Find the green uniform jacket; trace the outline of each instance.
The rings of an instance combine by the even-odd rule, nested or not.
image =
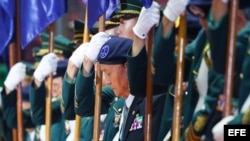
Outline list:
[[[235,60],[234,75],[235,73],[234,82],[234,88],[233,97],[238,99],[238,104],[236,105],[239,111],[241,110],[242,106],[242,105],[249,94],[250,90],[249,88],[250,84],[249,73],[249,55],[248,48],[249,44],[250,28],[250,23],[248,22],[244,28],[242,30],[237,33],[236,42],[236,49]],[[211,42],[211,51],[212,59],[217,61],[213,61],[214,63],[214,67],[215,71],[221,73],[221,74],[225,74],[225,66],[227,65],[220,65],[222,64],[226,64],[226,51],[227,47],[228,19],[228,15],[225,15],[219,22],[215,23],[212,16],[209,18],[211,19],[209,23],[210,34],[209,39]],[[242,114],[239,114],[236,121],[236,119],[231,123],[236,123],[240,124],[241,122]]]
[[[29,94],[30,99],[32,115],[32,120],[36,126],[39,126],[45,124],[45,112],[46,103],[45,98],[46,100],[46,90],[44,82],[42,84],[39,88],[34,88],[34,82],[32,82],[32,86],[30,90],[30,96]],[[67,136],[65,128],[65,120],[62,115],[60,107],[60,100],[58,99],[54,101],[52,101],[52,115],[51,134],[51,141],[65,141]]]
[[[4,131],[8,134],[6,136],[7,140],[12,140],[11,131],[12,133],[11,129],[17,129],[17,110],[16,105],[17,97],[16,95],[17,91],[15,90],[11,92],[11,93],[7,95],[6,96],[5,91],[4,89],[2,93],[3,111],[3,115],[5,122],[6,120],[7,128],[5,128],[9,131]],[[31,110],[29,109],[23,111],[23,127],[26,128],[35,128],[35,124],[32,122],[31,118]],[[26,138],[26,131],[23,136],[24,136],[24,141]]]
[[[76,113],[77,114],[81,116],[82,116],[81,120],[81,124],[80,141],[92,141],[93,137],[93,125],[94,121],[93,117],[83,117],[84,116],[80,114],[82,113],[75,112],[75,106],[76,106],[74,102],[75,98],[75,80],[72,82],[70,82],[67,78],[66,73],[63,79],[62,96],[61,106],[63,115],[66,120],[75,120]]]
[[[115,97],[115,95],[113,91],[110,87],[111,86],[104,86],[102,89],[102,94],[101,113],[103,114],[107,113],[105,130],[104,132],[104,136],[103,140],[106,141],[110,141],[113,139],[119,128],[120,119],[124,103],[124,99]],[[83,75],[80,69],[76,81],[76,88],[75,107],[75,112],[83,117],[93,117],[94,113],[94,101],[95,97],[94,78],[94,72],[88,77],[83,76]],[[92,136],[93,127],[92,130],[88,130],[91,134]]]
[[[164,60],[168,60],[168,56],[176,56],[174,51],[175,47],[175,35],[176,35],[174,30],[170,32],[168,36],[165,38],[162,37],[162,27],[159,27],[157,33],[155,37],[155,42],[153,58],[153,64],[156,70],[160,72],[155,71],[154,82],[165,82],[166,87],[167,88],[172,88],[168,90],[169,95],[166,98],[164,108],[165,108],[160,126],[159,140],[163,139],[168,131],[172,126],[173,107],[174,101],[173,103],[174,98],[171,96],[169,96],[174,94],[174,86],[169,86],[171,85],[166,82],[170,80],[171,84],[175,85],[174,79],[176,75],[175,73],[176,63],[176,57],[171,59],[169,62],[165,61],[165,64],[163,64]],[[195,79],[197,75],[198,69],[199,69],[202,57],[202,52],[207,42],[206,34],[204,30],[201,30],[194,41],[185,47],[185,64],[184,81],[188,82],[188,87],[184,95],[183,99],[183,117],[182,126],[184,130],[187,127],[191,120],[199,96],[195,84]],[[155,76],[161,76],[162,74],[166,75],[170,75],[174,78],[170,79],[166,79],[167,77],[163,79]],[[171,71],[160,71],[164,67]],[[167,72],[170,74],[163,74]]]

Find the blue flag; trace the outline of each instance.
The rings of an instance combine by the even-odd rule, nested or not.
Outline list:
[[[105,13],[109,6],[109,0],[90,0],[87,5],[88,7],[88,29],[92,28],[92,27],[95,23],[100,17],[102,15]]]
[[[48,26],[59,18],[67,12],[67,0],[22,0],[21,3],[21,45],[23,49]]]
[[[142,0],[142,4],[145,8],[149,8],[152,4],[153,1],[151,0]]]
[[[86,0],[82,0],[82,2],[88,6],[88,29],[92,28],[92,27],[95,23],[100,17],[102,15],[105,13],[106,17],[106,19],[109,19],[113,12],[118,6],[120,4],[120,0],[89,0],[91,1]]]
[[[109,0],[109,6],[107,10],[106,11],[106,19],[109,19],[112,14],[117,7],[119,6],[120,2],[120,0]]]
[[[11,40],[13,36],[14,28],[14,0],[1,0],[0,3],[0,29],[1,33],[0,42],[0,55],[6,47],[7,47]]]

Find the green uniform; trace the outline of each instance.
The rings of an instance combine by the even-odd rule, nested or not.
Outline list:
[[[188,87],[183,97],[183,106],[182,129],[185,129],[188,125],[193,115],[194,110],[196,106],[199,96],[195,83],[195,79],[201,63],[202,57],[202,53],[207,43],[207,39],[205,31],[201,30],[198,35],[196,39],[185,47],[185,63],[184,82],[188,82]],[[165,60],[166,56],[176,55],[174,51],[175,45],[175,31],[171,31],[168,36],[164,39],[161,34],[162,28],[160,27],[157,32],[155,39],[155,47],[154,52],[156,53],[153,59],[155,64],[163,65],[159,61]],[[174,92],[174,86],[167,86],[170,88],[167,93],[171,94],[167,96],[166,101],[164,107],[165,108],[160,126],[159,140],[163,139],[168,131],[172,126],[172,122],[174,98],[171,96]],[[175,69],[173,70],[176,66],[176,57],[175,60],[171,60],[164,65],[168,69],[172,69],[173,73],[169,72],[175,79]],[[164,51],[161,50],[157,51],[158,47],[156,46],[163,46]],[[162,79],[162,81],[171,81],[166,79]],[[161,69],[160,67],[155,69],[156,71]],[[165,74],[162,72],[157,72],[160,74]],[[172,85],[174,83],[172,77]],[[156,59],[158,55],[158,62]],[[161,80],[159,77],[158,81]],[[157,82],[157,80],[153,81]],[[156,65],[153,66],[156,67]]]
[[[102,89],[102,97],[101,112],[102,114],[107,113],[109,113],[108,114],[106,118],[106,123],[103,140],[105,141],[109,141],[113,139],[119,128],[119,124],[123,106],[124,102],[124,98],[115,98],[115,97],[114,93],[110,87],[111,86],[104,86]],[[75,105],[75,109],[76,113],[77,113],[83,117],[92,117],[94,114],[94,84],[94,71],[90,77],[84,77],[80,70],[79,72],[76,81],[76,90]],[[87,134],[91,133],[92,136],[92,130],[86,130],[90,132]]]
[[[250,27],[250,23],[248,22],[245,27],[238,32],[236,38],[236,51],[235,58],[234,75],[235,73],[234,82],[234,89],[233,96],[238,99],[237,109],[241,110],[242,106],[242,105],[249,94],[248,84],[249,82],[247,69],[248,67],[248,54],[247,49],[249,45]],[[226,55],[227,43],[228,23],[228,15],[226,15],[217,23],[213,23],[213,17],[211,16],[210,28],[211,32],[211,45],[213,44],[212,52],[212,56],[213,60],[216,60],[215,64],[214,64],[216,71],[220,73],[225,74],[225,65],[220,65],[222,62],[222,64],[226,64]],[[220,42],[216,41],[220,40]]]
[[[66,73],[63,80],[62,95],[62,103],[61,101],[62,106],[62,110],[64,118],[68,120],[75,120],[76,113],[82,117],[81,119],[81,124],[80,141],[92,141],[93,137],[93,126],[94,120],[92,116],[87,117],[83,117],[84,116],[80,114],[82,113],[75,112],[75,107],[76,105],[74,104],[75,96],[75,80],[72,82],[70,82],[67,78]],[[81,108],[85,108],[87,107],[83,107]]]
[[[3,107],[3,118],[5,119],[7,126],[5,129],[6,129],[6,139],[8,140],[12,140],[11,131],[12,133],[11,129],[17,129],[17,109],[16,105],[17,97],[16,95],[17,91],[15,90],[11,92],[11,93],[7,95],[6,96],[5,91],[4,89],[2,93]],[[23,127],[26,128],[35,128],[35,124],[32,122],[31,117],[31,113],[30,109],[26,109],[28,110],[24,110],[22,115],[23,117]],[[27,133],[25,132],[23,136],[24,136],[24,141],[26,138]]]
[[[46,103],[45,99],[46,95],[46,90],[45,85],[43,82],[40,87],[35,89],[34,86],[34,82],[32,82],[32,86],[30,90],[30,99],[32,115],[32,120],[36,126],[40,126],[45,124],[45,116],[46,110],[45,112]],[[52,115],[51,134],[51,141],[65,141],[67,136],[67,133],[65,129],[65,120],[62,115],[60,107],[60,100],[58,99],[54,100],[56,101],[52,101]]]

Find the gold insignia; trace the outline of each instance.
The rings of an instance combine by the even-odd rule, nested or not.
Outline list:
[[[192,71],[192,73],[197,76],[198,76],[198,72],[195,70]]]
[[[240,73],[240,79],[243,79],[244,78],[244,74],[242,73]]]
[[[204,129],[205,123],[206,125],[207,117],[208,116],[203,115],[199,115],[201,116],[198,116],[196,121],[194,125],[194,130],[197,131],[202,131],[200,130]]]
[[[135,111],[133,111],[132,114],[133,116],[135,113]],[[138,115],[137,113],[136,117]]]
[[[213,61],[209,58],[208,53],[209,49],[210,51],[210,46],[208,43],[203,50],[203,54],[202,52],[203,56],[203,57],[207,67],[210,68],[211,68],[212,62]]]
[[[155,72],[155,68],[152,64],[151,66],[151,72],[154,76]]]
[[[175,97],[175,95],[176,94],[172,93],[172,89],[175,87],[172,85],[170,85],[170,87],[168,91],[168,92],[171,96]]]
[[[243,115],[242,120],[242,124],[250,124],[250,108],[248,108],[248,109]]]
[[[75,99],[74,106],[75,104],[75,108],[78,108],[78,103]]]

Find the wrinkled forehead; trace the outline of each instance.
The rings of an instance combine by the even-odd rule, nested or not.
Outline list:
[[[102,72],[109,73],[113,73],[119,71],[120,67],[121,69],[122,64],[100,64],[100,69]]]

